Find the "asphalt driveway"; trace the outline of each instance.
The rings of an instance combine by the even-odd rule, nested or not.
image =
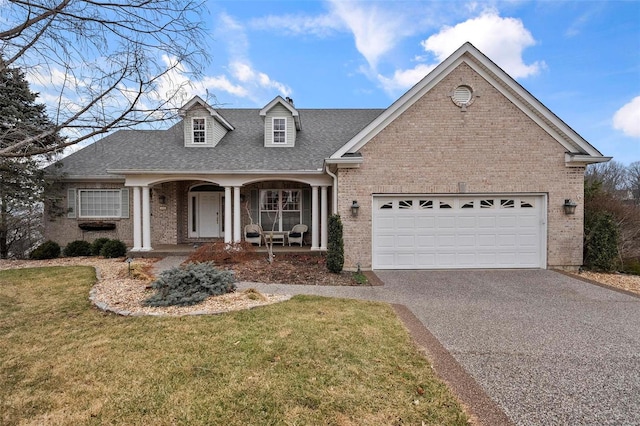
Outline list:
[[[376,300],[405,305],[478,384],[513,423],[520,425],[640,425],[640,298],[589,284],[553,271],[541,270],[502,270],[474,271],[377,271],[385,286],[364,288],[268,285],[260,286],[259,291],[295,294],[302,293]]]

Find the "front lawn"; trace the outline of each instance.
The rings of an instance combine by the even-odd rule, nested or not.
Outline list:
[[[121,317],[99,311],[91,306],[86,296],[96,277],[91,267],[51,267],[0,271],[0,425],[26,424],[227,425],[370,425],[413,424],[447,425],[466,424],[466,417],[446,387],[434,378],[431,368],[412,342],[390,307],[384,304],[313,297],[296,297],[290,301],[248,311],[211,316],[165,317]]]

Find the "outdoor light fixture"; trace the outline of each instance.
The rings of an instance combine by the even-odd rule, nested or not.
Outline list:
[[[159,198],[159,203],[163,205],[166,204],[166,196],[164,195],[160,195]]]
[[[563,205],[564,211],[566,215],[571,215],[575,214],[575,212],[577,205],[575,202],[570,199],[565,199],[565,201]]]
[[[360,207],[357,201],[358,200],[353,200],[351,207],[351,213],[353,217],[357,217],[358,213]]]

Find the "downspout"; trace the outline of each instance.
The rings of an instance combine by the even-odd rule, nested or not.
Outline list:
[[[331,172],[328,165],[325,165],[325,169],[326,173],[332,177],[334,182],[333,187],[332,195],[333,199],[332,206],[332,212],[333,214],[337,214],[338,195],[338,180],[337,175]]]

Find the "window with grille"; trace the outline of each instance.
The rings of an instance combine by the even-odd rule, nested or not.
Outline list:
[[[262,190],[260,193],[260,224],[265,231],[289,231],[297,224],[302,223],[302,190]]]
[[[205,144],[206,142],[205,135],[206,137],[205,126],[205,118],[193,118],[193,144]]]
[[[123,194],[121,190],[118,189],[114,190],[78,190],[79,206],[79,217],[84,218],[110,218],[122,216],[122,206]]]
[[[273,118],[273,144],[286,144],[286,118]]]

